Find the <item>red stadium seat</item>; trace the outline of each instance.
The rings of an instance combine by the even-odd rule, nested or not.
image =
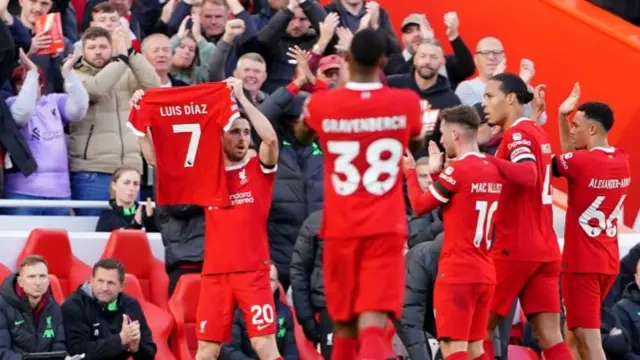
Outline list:
[[[199,274],[187,274],[180,277],[173,294],[169,301],[168,306],[169,312],[173,315],[175,322],[174,331],[171,336],[171,346],[175,355],[178,360],[193,360],[197,349],[196,326],[196,314],[200,292],[200,282],[201,278]]]
[[[58,304],[62,304],[64,302],[65,298],[64,294],[61,287],[59,280],[56,275],[50,274],[49,275],[50,285],[50,289],[53,296],[55,300]]]
[[[26,256],[36,254],[42,256],[48,263],[49,273],[54,275],[58,278],[63,294],[67,296],[83,283],[91,278],[91,267],[80,260],[73,255],[68,235],[65,230],[57,229],[35,229],[31,231],[22,251],[18,257],[16,266],[18,266]]]
[[[307,339],[303,331],[302,326],[298,323],[294,308],[291,305],[291,309],[294,321],[294,335],[297,349],[300,360],[323,360],[323,356],[319,353],[317,349],[312,342]]]
[[[7,267],[4,264],[0,263],[0,285],[4,280],[5,278],[12,274],[12,271]]]
[[[515,345],[508,345],[508,360],[539,360],[539,358],[535,351],[527,347]]]
[[[171,314],[145,299],[139,282],[135,275],[127,273],[125,276],[125,280],[123,288],[123,292],[139,301],[148,325],[152,333],[153,340],[157,347],[156,358],[164,360],[176,360],[168,345],[169,337],[173,328],[174,322]]]
[[[114,258],[122,263],[127,273],[135,275],[139,282],[145,299],[165,310],[167,309],[168,295],[168,279],[163,262],[154,257],[151,251],[150,244],[145,232],[138,230],[115,230],[111,234],[103,252],[101,258]]]

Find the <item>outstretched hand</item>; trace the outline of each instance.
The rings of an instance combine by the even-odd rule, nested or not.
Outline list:
[[[577,107],[581,94],[581,89],[580,85],[577,81],[573,87],[571,92],[567,98],[563,102],[560,106],[559,109],[560,114],[564,115],[568,115],[574,111]]]

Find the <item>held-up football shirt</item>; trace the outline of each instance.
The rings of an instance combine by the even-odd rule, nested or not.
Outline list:
[[[532,119],[520,118],[508,129],[504,133],[503,139],[496,153],[495,157],[516,163],[523,161],[534,161],[537,169],[537,181],[533,187],[524,187],[506,180],[502,189],[499,206],[496,215],[496,233],[494,246],[491,254],[494,259],[524,261],[546,262],[560,260],[560,251],[553,225],[552,204],[552,190],[550,180],[552,175],[551,162],[552,149],[545,132]]]
[[[476,283],[495,284],[496,280],[494,264],[489,254],[495,213],[498,207],[503,180],[496,166],[486,159],[486,155],[474,152],[465,154],[453,161],[442,171],[437,179],[427,192],[422,192],[414,169],[408,172],[407,183],[411,204],[419,209],[419,214],[440,204],[443,211],[444,233],[444,241],[438,264],[438,281],[457,284],[467,284]]]
[[[161,88],[146,90],[143,98],[137,107],[132,107],[127,125],[139,136],[144,136],[149,127],[154,147],[157,171],[157,204],[162,205],[187,204],[224,207],[228,205],[229,199],[224,173],[224,161],[221,142],[223,131],[231,127],[232,121],[239,117],[237,105],[225,83],[210,83],[196,86],[173,88]]]
[[[226,167],[226,182],[229,188],[230,206],[225,208],[213,207],[205,209],[206,232],[205,237],[205,254],[202,274],[209,275],[214,274],[266,270],[270,270],[270,262],[267,231],[267,220],[271,204],[273,185],[278,167],[268,168],[262,165],[256,156],[239,165]]]
[[[381,234],[394,234],[406,236],[407,230],[401,168],[402,157],[411,137],[419,136],[422,128],[420,100],[417,94],[409,90],[388,88],[379,83],[358,83],[350,82],[343,88],[312,94],[303,113],[307,125],[317,133],[324,151],[324,206],[325,210],[321,232],[325,238],[364,237]]]
[[[612,147],[608,148],[595,147],[589,151],[568,152],[553,158],[554,175],[568,178],[568,203],[566,216],[563,254],[563,272],[582,273],[594,273],[614,275],[619,273],[618,223],[620,219],[622,207],[631,181],[628,156],[625,152]]]

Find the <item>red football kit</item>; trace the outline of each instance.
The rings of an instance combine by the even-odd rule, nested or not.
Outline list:
[[[132,107],[127,125],[139,136],[145,136],[147,129],[151,130],[157,167],[157,205],[190,204],[204,206],[228,206],[229,200],[226,184],[224,180],[224,163],[221,142],[222,131],[230,128],[233,121],[240,116],[230,91],[224,83],[210,83],[208,84],[176,88],[161,88],[146,90],[143,98],[136,107]]]
[[[274,333],[276,329],[273,296],[270,285],[270,264],[266,224],[271,202],[271,196],[277,167],[269,168],[262,166],[258,157],[253,157],[244,163],[226,168],[226,181],[229,191],[230,207],[212,207],[205,211],[206,226],[205,250],[200,297],[197,313],[198,328],[198,339],[223,343],[231,340],[231,332],[236,304],[243,312],[249,337],[261,336]]]
[[[434,304],[438,337],[444,339],[475,341],[484,339],[496,280],[493,262],[489,254],[493,225],[493,215],[497,209],[502,187],[502,178],[497,168],[486,159],[486,155],[477,153],[467,153],[450,163],[440,174],[438,179],[429,187],[429,191],[423,193],[418,182],[414,169],[408,171],[407,182],[410,202],[415,213],[419,215],[425,214],[441,205],[443,209],[444,235],[443,246],[438,265],[438,274],[435,285],[434,296]]]
[[[318,134],[324,153],[324,212],[321,234],[325,243],[323,261],[328,311],[334,321],[348,321],[364,311],[382,311],[400,315],[404,295],[404,262],[403,253],[407,230],[401,168],[402,157],[411,137],[419,136],[422,128],[420,100],[416,94],[408,90],[386,88],[380,83],[349,83],[343,88],[312,94],[304,112],[306,124]]]
[[[568,204],[565,223],[564,246],[562,257],[562,284],[564,301],[567,312],[567,324],[569,329],[582,328],[600,328],[600,316],[601,304],[611,288],[619,272],[618,223],[623,205],[630,183],[630,173],[628,155],[620,149],[595,147],[589,151],[576,151],[553,157],[554,175],[568,178]]]
[[[559,285],[558,279],[560,271],[560,248],[553,228],[552,197],[550,179],[552,175],[551,158],[552,154],[551,146],[543,129],[530,119],[520,117],[509,129],[505,130],[503,138],[495,157],[515,163],[526,161],[535,161],[537,177],[534,187],[521,186],[506,179],[504,183],[496,216],[495,243],[491,253],[495,265],[497,281],[492,311],[502,316],[507,316],[516,298],[520,298],[522,309],[525,314],[545,312],[560,312]]]

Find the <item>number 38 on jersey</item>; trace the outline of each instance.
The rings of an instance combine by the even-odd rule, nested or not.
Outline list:
[[[372,142],[367,146],[363,146],[357,141],[327,141],[327,152],[336,156],[333,166],[333,173],[331,177],[332,186],[337,195],[346,196],[353,194],[361,184],[368,193],[379,196],[383,195],[394,187],[400,170],[400,163],[404,148],[400,141],[390,138],[382,138]],[[359,159],[360,155],[364,155],[364,159]]]

